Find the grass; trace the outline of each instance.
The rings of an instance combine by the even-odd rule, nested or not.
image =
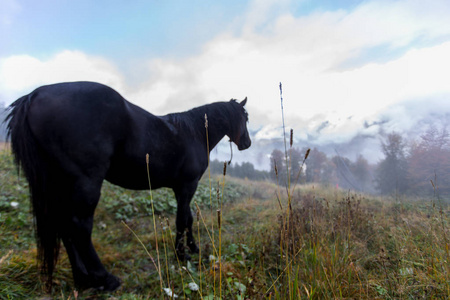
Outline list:
[[[2,151],[8,149],[9,147],[8,143],[4,142],[0,142],[0,151]]]
[[[287,196],[284,189],[268,182],[254,182],[226,177],[212,178],[212,200],[209,196],[209,181],[203,181],[194,201],[198,204],[198,218],[194,217],[194,227],[202,256],[194,256],[189,263],[177,263],[173,252],[174,220],[170,191],[152,191],[156,212],[156,235],[148,205],[148,192],[127,191],[106,183],[103,189],[101,201],[97,210],[93,238],[95,246],[106,267],[123,281],[122,288],[114,293],[96,294],[91,291],[74,291],[70,266],[64,250],[58,263],[52,297],[65,299],[170,299],[170,291],[161,291],[161,284],[182,299],[212,299],[221,295],[223,299],[324,299],[347,298],[380,299],[443,299],[450,295],[450,268],[448,246],[450,212],[448,204],[435,196],[425,199],[394,199],[361,195],[328,187],[299,185]],[[46,295],[35,261],[36,250],[29,211],[27,184],[16,172],[9,152],[2,152],[0,158],[0,299],[17,299],[40,298]],[[224,202],[220,209],[221,219],[220,233],[217,218],[217,211],[221,198]],[[159,245],[160,272],[157,267],[156,239]],[[218,204],[213,210],[209,209],[209,201]],[[287,209],[290,200],[292,209]]]

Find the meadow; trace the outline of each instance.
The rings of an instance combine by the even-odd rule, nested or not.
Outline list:
[[[36,247],[26,181],[16,170],[10,150],[0,151],[0,299],[279,299],[444,299],[450,297],[450,208],[448,200],[439,196],[439,186],[434,186],[435,193],[425,198],[398,197],[394,198],[359,194],[331,187],[297,184],[293,182],[287,187],[269,182],[230,178],[227,174],[218,177],[204,176],[192,202],[195,236],[200,248],[200,255],[193,255],[188,262],[178,262],[174,253],[174,239],[176,202],[171,190],[139,191],[125,190],[105,182],[102,191],[102,198],[96,212],[93,238],[95,246],[106,268],[122,280],[122,288],[112,293],[99,293],[91,290],[79,291],[74,289],[69,261],[62,247],[51,292],[47,291],[36,261]]]

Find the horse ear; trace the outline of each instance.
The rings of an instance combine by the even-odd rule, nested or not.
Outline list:
[[[247,97],[242,101],[240,103],[241,106],[245,106],[245,105],[247,102]]]

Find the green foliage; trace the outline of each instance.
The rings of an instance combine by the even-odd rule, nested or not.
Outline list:
[[[161,214],[170,215],[176,213],[177,203],[172,189],[162,188],[157,190],[153,190],[151,197],[149,191],[129,191],[105,182],[102,192],[102,202],[108,213],[114,216],[116,220],[120,220],[129,221],[134,218],[139,218],[152,215],[151,199],[153,198],[153,206],[156,214]],[[222,198],[222,190],[218,187],[209,189],[209,184],[203,181],[199,185],[195,193],[191,203],[191,207],[195,212],[196,208],[195,203],[202,209],[210,208],[211,204],[213,209],[217,209]],[[242,185],[236,184],[228,184],[225,188],[223,200],[226,204],[232,203],[246,194],[246,190]]]
[[[12,156],[5,151],[0,151],[0,238],[0,242],[4,249],[17,249],[29,245],[33,238],[32,231],[32,218],[30,214],[30,206],[28,198],[28,186],[25,180],[19,176],[16,168],[13,163]],[[2,253],[2,247],[0,247],[0,256]]]

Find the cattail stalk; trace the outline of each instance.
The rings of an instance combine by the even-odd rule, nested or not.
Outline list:
[[[221,253],[221,211],[219,208],[217,211],[217,217],[219,232],[219,254],[218,258],[219,266],[219,299],[222,299],[222,272]]]
[[[306,152],[303,160],[296,177],[293,189],[292,190],[292,194],[295,189],[299,181],[301,173],[305,164],[306,160],[308,157],[310,153],[310,148],[308,148]]]
[[[279,85],[280,95],[281,108],[282,118],[282,124],[284,141],[285,155],[286,169],[287,179],[288,205],[284,221],[286,225],[285,237],[286,247],[285,245],[286,268],[289,268],[290,264],[289,257],[288,237],[287,235],[289,231],[289,221],[291,196],[290,189],[291,178],[290,173],[290,161],[288,158],[288,154],[286,136],[285,124],[284,115],[283,98],[282,93],[282,84],[281,81]],[[288,270],[287,274],[288,278],[288,282],[291,282],[290,277],[290,273]],[[292,298],[292,292],[289,288],[290,296],[289,298]]]
[[[180,263],[178,255],[175,255],[179,269],[179,272],[182,283],[182,286],[184,286],[184,281],[183,272],[181,272],[181,263]],[[168,218],[166,218],[166,222],[168,227],[167,227],[169,231],[169,236],[173,236],[173,233],[170,228],[170,224]],[[171,242],[172,248],[174,252],[175,254],[176,252],[176,248],[175,244],[174,239],[169,239]],[[185,294],[184,297],[186,297]],[[184,289],[183,292],[184,294]],[[173,288],[172,289],[173,291]]]
[[[210,166],[210,155],[209,157],[210,150],[209,143],[208,124],[208,120],[206,112],[205,114],[205,119],[206,139],[207,147],[208,175],[209,185],[210,201],[210,205],[211,217],[213,216],[212,193],[211,173]],[[214,233],[214,222],[211,222],[211,224],[212,244],[216,243],[215,242]],[[214,276],[214,283],[213,287],[214,293],[215,295],[215,289],[216,285],[215,278],[215,271],[213,268]]]
[[[166,271],[167,281],[169,284],[170,280],[169,271],[168,261],[168,257],[166,244],[165,237],[165,230],[162,221],[161,216],[159,216],[160,228],[161,226],[162,234],[162,240],[164,248],[165,258],[165,263]]]
[[[199,294],[202,295],[202,263],[201,256],[202,258],[200,239],[200,210],[196,202],[195,203],[196,207],[197,207],[196,211],[197,227],[198,242],[199,254],[199,261],[198,265],[199,273]]]
[[[155,216],[155,212],[153,202],[150,174],[149,167],[149,155],[147,152],[146,156],[147,176],[148,177],[149,189],[151,204],[152,213],[153,219],[153,224],[155,235],[156,250],[157,254],[158,271],[160,279],[160,284],[161,294],[163,291],[163,278],[161,272],[158,243],[157,233]]]
[[[284,111],[283,101],[282,90],[282,84],[280,81],[279,85],[280,95],[281,108],[282,116],[282,120],[283,136],[285,152],[285,157],[288,181],[288,186],[290,186],[289,166],[288,158],[288,154],[286,140],[286,133],[285,128]]]
[[[198,202],[194,202],[194,203],[196,207],[199,212],[199,216],[202,223],[206,231],[210,241],[213,248],[213,252],[217,257],[218,253],[215,243],[213,241],[211,233],[209,230],[202,213],[201,212],[199,207],[197,203]]]
[[[225,180],[227,168],[227,162],[224,162],[223,171],[222,190],[222,194],[220,198],[219,208],[217,211],[218,222],[219,234],[219,299],[223,298],[222,297],[222,272],[221,253],[221,248],[222,242],[221,238],[222,226],[222,218],[223,206],[225,190]]]

